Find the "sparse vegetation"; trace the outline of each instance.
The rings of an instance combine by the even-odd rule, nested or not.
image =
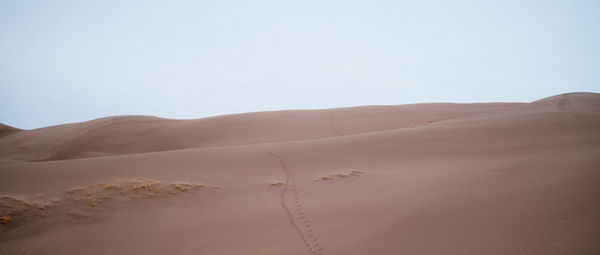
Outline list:
[[[72,211],[68,213],[68,215],[74,218],[86,218],[90,216],[77,212],[73,211]]]
[[[284,184],[282,181],[274,181],[269,185],[272,187],[276,186],[280,186]]]
[[[329,175],[318,177],[320,178],[315,179],[315,181],[324,180],[331,180],[335,178],[344,178],[352,176],[361,176],[359,175],[363,172],[356,170],[351,170],[347,172],[345,172],[337,173]]]
[[[360,174],[363,173],[357,170],[351,170],[349,175],[353,175],[360,176]]]
[[[167,190],[168,193],[173,195],[178,193],[185,192],[189,190],[194,187],[194,186],[188,183],[172,183],[174,184],[170,184]]]
[[[93,212],[91,208],[100,207],[104,201],[115,199],[121,201],[128,199],[154,199],[164,197],[168,195],[176,195],[202,188],[206,186],[202,184],[183,182],[179,182],[164,184],[156,180],[140,178],[129,180],[120,180],[110,183],[102,181],[97,184],[93,184],[82,187],[78,187],[66,190],[62,197],[52,198],[41,194],[31,195],[32,200],[26,200],[16,197],[8,195],[1,195],[0,204],[0,215],[6,215],[1,218],[2,223],[27,221],[37,218],[42,218],[60,211],[52,208],[72,208],[75,209],[66,214],[74,218],[82,218],[91,217],[86,213]],[[210,188],[216,188],[211,185]]]
[[[133,190],[137,190],[146,189],[150,187],[150,185],[148,184],[140,184],[142,185],[135,186],[131,189]]]
[[[0,223],[5,224],[9,224],[7,223],[11,222],[12,218],[8,215],[0,217]]]
[[[84,189],[80,187],[76,187],[78,188],[74,188],[66,190],[65,193],[69,193],[70,194],[78,192],[85,190]]]
[[[120,187],[118,184],[106,184],[103,189],[105,190],[109,190],[116,189]]]

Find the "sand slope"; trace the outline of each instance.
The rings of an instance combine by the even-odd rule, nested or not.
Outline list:
[[[0,123],[0,137],[5,136],[7,136],[22,131],[22,130],[6,125]]]
[[[547,98],[530,103],[466,104],[435,104],[365,107],[310,111],[291,111],[242,114],[195,120],[168,120],[149,117],[114,117],[15,133],[0,138],[0,193],[4,194],[2,205],[20,209],[10,223],[0,225],[0,251],[9,254],[407,254],[600,254],[596,238],[600,233],[600,94],[572,93]],[[24,143],[28,149],[14,148]]]

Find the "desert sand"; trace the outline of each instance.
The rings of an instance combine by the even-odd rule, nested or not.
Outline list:
[[[119,116],[29,130],[0,126],[0,254],[361,254],[600,254],[600,93],[568,93],[528,103],[483,103],[463,104],[441,103],[248,113],[191,120],[176,120],[145,116]]]

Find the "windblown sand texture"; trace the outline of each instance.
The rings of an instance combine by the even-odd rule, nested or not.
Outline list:
[[[317,255],[344,254],[600,254],[600,102],[600,93],[569,93],[526,103],[487,103],[465,104],[438,103],[391,106],[372,106],[319,110],[262,112],[221,116],[194,120],[174,120],[143,116],[122,116],[28,130],[0,125],[0,254],[306,254]]]

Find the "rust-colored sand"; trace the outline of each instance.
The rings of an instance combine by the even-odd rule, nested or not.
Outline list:
[[[358,254],[600,254],[597,238],[600,234],[600,94],[571,92],[529,103],[427,104],[358,107],[323,110],[266,112],[232,115],[193,120],[173,120],[142,116],[111,117],[26,131],[0,124],[0,254]]]

